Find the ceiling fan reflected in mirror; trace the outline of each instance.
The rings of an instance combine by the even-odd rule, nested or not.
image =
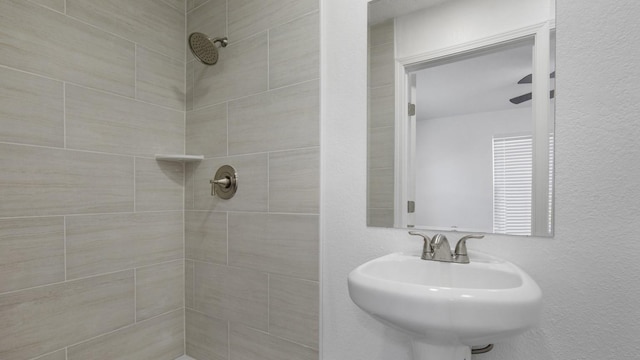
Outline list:
[[[514,104],[517,105],[530,100],[532,99],[532,93],[530,92],[510,99],[509,101]],[[528,74],[517,82],[517,84],[531,84],[532,82],[532,74]],[[553,99],[555,95],[555,90],[551,90],[550,93],[550,98]],[[554,71],[550,73],[550,78],[555,78],[555,71]]]

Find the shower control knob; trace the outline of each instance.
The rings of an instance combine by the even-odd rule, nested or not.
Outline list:
[[[235,170],[232,166],[228,165],[222,165],[217,171],[214,177],[210,182],[211,186],[211,195],[216,196],[222,199],[228,199],[232,198],[235,194],[237,190],[238,186],[237,181],[237,174]]]

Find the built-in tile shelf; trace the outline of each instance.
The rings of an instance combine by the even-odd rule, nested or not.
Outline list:
[[[156,154],[155,159],[159,161],[163,161],[186,162],[196,162],[200,161],[204,159],[204,155],[184,155],[164,154]]]

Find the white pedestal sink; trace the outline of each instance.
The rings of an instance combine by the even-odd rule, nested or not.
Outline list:
[[[411,338],[415,360],[471,360],[471,347],[488,345],[507,337],[522,333],[537,323],[541,307],[541,291],[537,284],[521,269],[509,262],[488,255],[469,251],[471,263],[463,264],[421,260],[419,255],[395,253],[372,260],[358,267],[348,275],[349,294],[356,305],[379,321],[408,333]]]

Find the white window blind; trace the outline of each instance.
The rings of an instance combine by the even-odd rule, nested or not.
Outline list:
[[[524,136],[493,137],[494,214],[493,225],[495,233],[499,233],[519,235],[531,235],[532,181],[532,135],[522,135]]]

